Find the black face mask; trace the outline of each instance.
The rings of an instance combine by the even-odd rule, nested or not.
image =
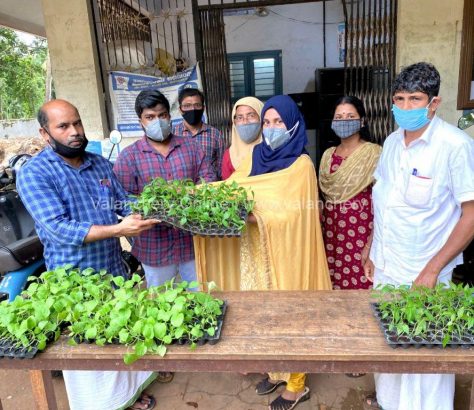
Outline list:
[[[88,141],[84,134],[81,145],[77,147],[72,147],[63,144],[58,141],[52,137],[50,133],[44,128],[48,135],[49,135],[50,139],[49,143],[54,152],[63,157],[71,159],[81,157],[84,153],[88,144]]]
[[[198,109],[200,110],[194,109],[196,110],[183,111],[182,116],[187,123],[194,126],[199,124],[200,123],[201,123],[204,110],[205,109]]]

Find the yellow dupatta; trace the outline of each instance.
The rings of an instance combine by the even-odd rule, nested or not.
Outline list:
[[[319,184],[326,201],[333,203],[343,203],[349,200],[373,183],[373,175],[382,150],[382,147],[377,144],[366,142],[358,148],[346,159],[342,163],[336,171],[332,173],[330,172],[331,160],[336,147],[329,148],[323,154],[320,165]]]
[[[289,290],[301,290],[332,289],[330,281],[319,220],[317,186],[316,176],[312,162],[307,155],[303,155],[293,164],[284,170],[247,178],[251,168],[251,158],[246,158],[239,171],[233,174],[230,179],[254,192],[256,204],[253,212],[257,220],[257,224],[248,223],[241,238],[230,238],[224,239],[200,237],[194,237],[198,281],[215,281],[222,290],[266,290],[270,289]]]

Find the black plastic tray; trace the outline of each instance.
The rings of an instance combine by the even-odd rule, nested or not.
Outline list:
[[[221,307],[221,314],[217,317],[217,321],[216,330],[214,336],[209,336],[211,335],[206,334],[194,342],[198,345],[203,345],[207,343],[213,345],[217,343],[220,339],[225,314],[227,310],[227,303],[225,300]],[[186,338],[181,338],[181,339],[173,341],[172,344],[180,344],[178,345],[190,344],[193,342]]]
[[[382,319],[378,303],[371,303],[371,306],[378,321],[380,327],[384,334],[385,339],[388,345],[393,348],[403,347],[404,348],[413,347],[417,348],[424,347],[431,348],[435,347],[442,348],[443,344],[442,340],[444,335],[436,331],[436,329],[428,330],[428,334],[427,338],[416,336],[412,337],[405,335],[398,335],[396,331],[392,330],[389,330],[389,321],[386,319]],[[469,348],[474,345],[474,334],[466,334],[461,336],[453,335],[445,347],[458,348]]]
[[[23,347],[15,347],[10,341],[2,339],[0,342],[0,358],[3,357],[25,359],[30,359],[34,357],[39,351],[37,345],[30,347],[30,349]],[[49,344],[54,341],[54,331],[48,339],[47,344]]]
[[[161,213],[155,213],[146,217],[148,219],[153,218],[158,219],[169,226],[171,226],[190,233],[196,236],[219,237],[240,237],[242,232],[238,227],[225,227],[214,224],[210,225],[204,229],[197,224],[191,223],[181,224],[178,218],[168,216],[165,212]],[[248,212],[246,209],[242,209],[240,215],[242,221],[246,221],[248,217]]]
[[[7,341],[0,341],[0,357],[16,358],[23,359],[30,359],[34,357],[38,352],[37,347],[31,347],[29,351],[27,348],[21,347],[15,347]]]

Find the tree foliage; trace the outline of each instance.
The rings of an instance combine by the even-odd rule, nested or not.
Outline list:
[[[46,74],[47,44],[45,39],[36,38],[31,44],[23,43],[14,30],[0,27],[0,119],[19,119],[35,117],[36,112],[39,106],[44,102],[45,96]]]

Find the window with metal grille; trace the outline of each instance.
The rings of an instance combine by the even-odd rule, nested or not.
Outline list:
[[[97,5],[99,10],[103,33],[103,42],[107,43],[119,40],[134,40],[151,41],[151,31],[149,18],[137,10],[120,0],[97,0]]]
[[[228,54],[231,94],[232,102],[246,96],[254,96],[264,101],[271,97],[282,93],[281,49],[274,51],[249,52],[241,53],[232,53]]]

